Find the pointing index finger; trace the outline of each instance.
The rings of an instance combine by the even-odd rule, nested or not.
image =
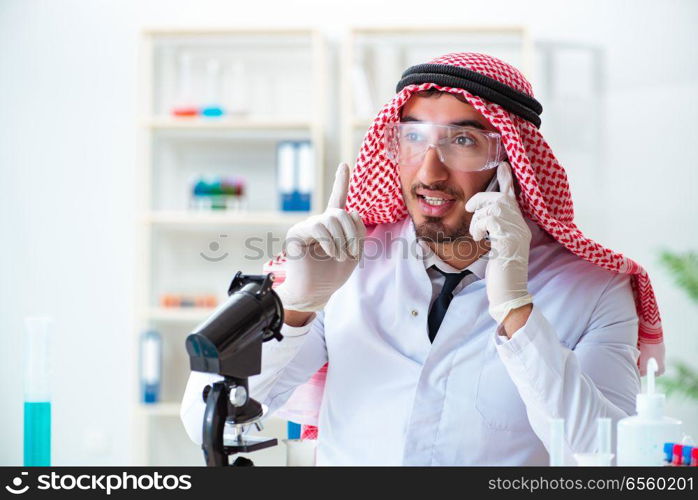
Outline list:
[[[339,208],[343,209],[345,206],[347,195],[350,176],[350,171],[349,166],[343,162],[338,165],[333,186],[328,203],[327,208]]]

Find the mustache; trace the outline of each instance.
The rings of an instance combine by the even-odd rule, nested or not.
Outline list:
[[[444,183],[437,183],[429,185],[420,182],[413,185],[410,189],[412,196],[417,197],[417,192],[416,194],[417,189],[423,189],[436,191],[440,191],[457,199],[463,199],[464,197],[463,193],[460,189],[456,189]]]

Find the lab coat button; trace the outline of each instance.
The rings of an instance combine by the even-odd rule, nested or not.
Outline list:
[[[411,311],[411,315],[414,317],[418,316],[418,311],[414,309],[412,310]]]

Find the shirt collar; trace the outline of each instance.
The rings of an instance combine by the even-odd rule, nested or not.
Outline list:
[[[484,278],[487,264],[486,253],[469,266],[462,270],[457,269],[440,259],[424,240],[418,239],[418,242],[422,250],[423,260],[425,269],[429,269],[431,266],[435,266],[443,272],[448,273],[459,273],[466,269],[470,271],[480,279]]]

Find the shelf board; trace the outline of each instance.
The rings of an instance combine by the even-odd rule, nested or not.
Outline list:
[[[166,130],[170,129],[185,130],[302,130],[309,130],[313,127],[313,122],[309,120],[280,118],[276,119],[272,118],[204,118],[198,117],[184,118],[180,118],[165,116],[147,118],[143,121],[149,128]]]
[[[153,307],[148,310],[148,319],[155,321],[185,323],[197,323],[204,320],[214,312],[215,308],[187,307],[181,307],[177,308],[173,307]]]
[[[502,25],[480,26],[474,25],[468,26],[454,25],[434,26],[412,25],[406,25],[402,26],[365,26],[352,28],[351,32],[356,35],[370,35],[399,34],[409,36],[417,34],[435,34],[440,35],[445,33],[452,34],[490,34],[509,33],[520,34],[524,32],[525,28],[520,25]]]
[[[203,211],[199,212],[191,211],[152,211],[145,216],[146,223],[157,225],[192,226],[205,225],[291,225],[304,220],[312,214],[311,212],[287,213],[275,211],[265,212],[227,212]]]
[[[285,36],[292,35],[296,36],[301,35],[310,36],[315,34],[317,30],[312,27],[301,27],[289,28],[285,27],[281,28],[277,27],[239,27],[233,28],[223,26],[219,27],[194,28],[184,27],[148,27],[143,30],[145,35],[166,37],[173,36],[194,36],[227,35],[238,36],[242,35],[269,36]]]
[[[170,402],[165,403],[138,403],[138,411],[142,414],[148,416],[166,416],[170,417],[179,416],[180,410],[180,403]]]

